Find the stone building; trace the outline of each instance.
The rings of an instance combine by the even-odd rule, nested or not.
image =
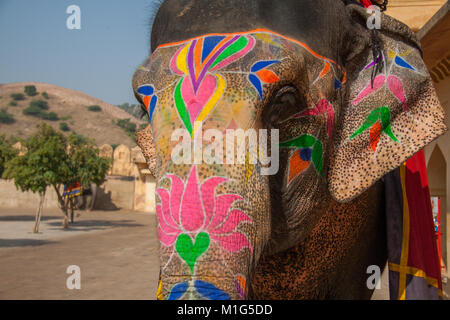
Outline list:
[[[424,60],[428,68],[441,103],[447,114],[446,124],[450,129],[450,109],[450,5],[448,1],[442,0],[389,0],[389,8],[386,13],[407,24],[417,35],[421,43]],[[450,133],[448,132],[425,148],[429,183],[431,196],[441,198],[441,241],[442,259],[445,266],[450,266],[447,244],[448,232],[447,228],[450,211],[450,169],[448,165],[450,161]]]
[[[137,146],[131,149],[124,145],[119,145],[114,149],[109,145],[104,145],[100,147],[100,155],[113,159],[112,165],[105,182],[101,187],[96,199],[95,209],[114,209],[118,208],[146,212],[155,212],[155,180],[148,169],[145,160],[139,147]]]
[[[139,147],[130,148],[124,145],[119,145],[114,150],[112,146],[105,144],[99,148],[101,156],[112,159],[112,164],[105,181],[100,187],[95,200],[95,209],[106,210],[112,210],[123,209],[155,213],[155,181],[146,165],[145,160]],[[27,208],[34,209],[38,200],[38,196],[30,192],[21,192],[16,189],[12,181],[0,180],[0,187],[1,193],[11,195],[7,197],[0,197],[0,207],[7,208]],[[57,208],[57,198],[56,194],[53,190],[49,189],[47,193],[44,208]],[[23,148],[19,143],[14,146],[23,152]]]

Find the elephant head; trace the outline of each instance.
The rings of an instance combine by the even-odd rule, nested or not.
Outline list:
[[[137,70],[133,79],[133,88],[149,117],[150,125],[138,135],[138,142],[157,181],[157,212],[160,247],[161,278],[158,297],[164,299],[237,299],[251,297],[251,286],[247,281],[261,257],[288,249],[305,238],[317,222],[330,199],[345,202],[357,197],[385,174],[399,165],[446,130],[443,120],[444,116],[421,56],[420,47],[414,35],[406,26],[383,14],[379,30],[368,30],[366,22],[370,14],[356,5],[345,6],[341,1],[313,0],[276,2],[264,0],[238,1],[167,0],[163,3],[155,18],[152,31],[152,54]],[[229,134],[240,130],[251,137],[235,145]],[[239,148],[246,150],[234,163],[223,159],[234,159]],[[249,148],[256,135],[258,139],[256,151]],[[262,154],[267,152],[273,162],[268,163]],[[183,158],[185,162],[175,161],[174,155]],[[194,142],[186,148],[185,141]]]

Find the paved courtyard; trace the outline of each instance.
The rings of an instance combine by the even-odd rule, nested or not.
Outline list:
[[[61,227],[62,215],[58,210],[44,210],[39,233],[33,235],[34,217],[34,210],[0,209],[0,299],[155,299],[159,272],[158,243],[156,236],[156,218],[154,214],[125,211],[110,211],[76,212],[75,223],[65,230]],[[81,290],[68,290],[65,282],[69,276],[66,272],[69,265],[78,265],[81,271]],[[388,299],[387,273],[383,272],[382,289],[375,291],[373,299]],[[444,285],[444,294],[448,299],[449,283]]]
[[[44,210],[39,234],[33,234],[34,218],[34,210],[0,209],[0,299],[155,299],[156,288],[159,270],[158,247],[155,228],[156,219],[154,214],[123,211],[103,211],[81,212],[69,230],[61,228],[62,214],[56,210]],[[69,276],[66,272],[68,265],[78,265],[81,271],[81,290],[68,290],[65,282]]]

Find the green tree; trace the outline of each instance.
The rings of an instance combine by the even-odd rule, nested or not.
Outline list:
[[[40,115],[41,118],[46,120],[53,121],[58,121],[59,119],[58,115],[54,112],[48,112],[50,113],[45,112],[41,112]]]
[[[104,180],[110,165],[110,160],[99,156],[98,150],[92,142],[72,134],[68,138],[45,123],[40,123],[37,132],[23,143],[27,151],[24,155],[16,157],[7,162],[4,176],[8,179],[13,179],[17,188],[23,191],[31,191],[40,195],[40,200],[36,214],[36,220],[34,232],[38,232],[42,212],[42,208],[46,192],[49,187],[54,189],[57,195],[60,207],[64,215],[63,227],[67,229],[69,220],[68,212],[70,208],[73,220],[73,203],[69,197],[65,197],[61,191],[61,187],[65,185],[72,185],[77,182],[86,185],[93,183],[100,184]]]
[[[45,99],[49,99],[49,97],[47,93],[48,92],[42,92],[41,94]]]
[[[30,107],[34,107],[38,108],[42,110],[48,110],[49,108],[47,101],[41,100],[33,100],[35,101],[31,101],[29,105]]]
[[[42,209],[48,187],[57,186],[62,183],[62,179],[68,175],[68,170],[65,138],[62,134],[57,132],[51,127],[45,124],[41,124],[35,134],[28,139],[24,141],[24,146],[27,151],[23,155],[15,157],[6,163],[4,177],[8,179],[14,179],[15,186],[22,191],[29,191],[39,194],[40,199],[36,213],[36,218],[33,232],[38,233],[42,213]]]
[[[73,175],[72,181],[78,182],[83,186],[90,186],[91,183],[95,183],[97,186],[104,182],[106,174],[110,167],[111,163],[110,159],[99,156],[99,150],[95,145],[95,141],[84,137],[78,134],[73,133],[68,136],[68,151],[69,167]],[[73,222],[73,207],[72,199],[69,199],[69,203],[66,203],[66,213],[70,210],[71,221]]]
[[[0,123],[6,124],[10,124],[15,122],[14,116],[13,115],[8,113],[6,108],[2,108],[4,109],[0,109]]]
[[[87,107],[89,111],[96,112],[100,112],[102,110],[100,106],[96,105],[92,105]]]
[[[7,139],[4,135],[0,135],[0,179],[3,175],[3,173],[5,168],[5,164],[16,156],[18,152],[12,145],[12,139]]]
[[[24,115],[39,116],[41,116],[40,115],[42,111],[41,109],[35,106],[30,106],[28,107],[22,111]]]
[[[21,93],[14,93],[9,96],[14,100],[17,101],[25,100],[25,96]]]
[[[140,119],[145,115],[145,111],[144,113],[143,110],[140,105],[134,104],[124,103],[116,106],[125,111],[134,117],[138,119]]]
[[[24,91],[28,96],[33,96],[37,95],[37,91],[35,86],[33,85],[28,85],[30,86],[25,86]]]
[[[135,139],[135,132],[136,134],[137,125],[134,123],[129,120],[131,119],[119,119],[121,120],[117,120],[116,124],[120,127],[133,139]]]
[[[70,131],[70,129],[68,125],[66,124],[68,123],[62,122],[59,125],[60,130],[61,130],[65,132]]]
[[[140,124],[138,128],[138,131],[144,130],[148,125],[148,123],[143,123],[145,124]]]

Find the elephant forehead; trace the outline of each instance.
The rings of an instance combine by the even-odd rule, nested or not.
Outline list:
[[[167,128],[170,132],[179,127],[184,127],[192,137],[197,129],[195,122],[206,124],[210,127],[223,129],[238,127],[243,129],[254,126],[263,105],[267,102],[274,90],[284,84],[295,82],[302,70],[306,70],[308,64],[308,78],[315,84],[325,79],[330,83],[343,83],[345,79],[345,72],[342,67],[332,60],[311,49],[308,44],[264,29],[257,29],[252,31],[226,34],[209,34],[180,42],[170,43],[159,46],[147,61],[138,69],[133,84],[137,95],[147,110],[154,131],[159,132]]]

